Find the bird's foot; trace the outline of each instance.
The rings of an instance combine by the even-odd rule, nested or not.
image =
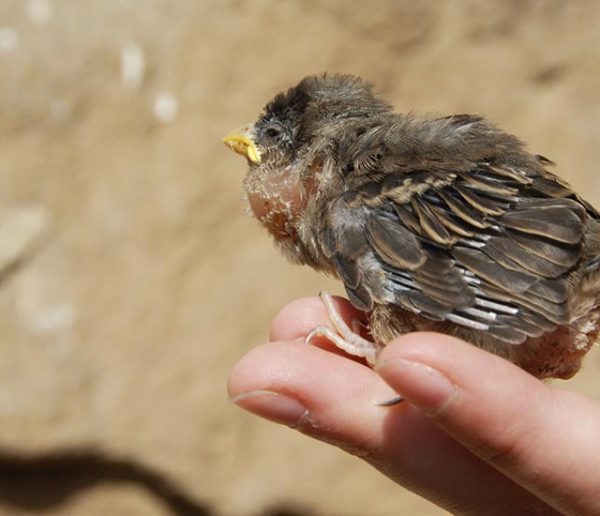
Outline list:
[[[334,329],[324,326],[320,326],[313,329],[306,337],[306,342],[309,343],[316,337],[324,337],[336,346],[351,355],[365,358],[370,365],[374,364],[381,348],[375,343],[364,338],[358,333],[360,330],[360,322],[356,320],[352,322],[352,330],[345,322],[337,310],[330,294],[325,291],[320,291],[320,298],[325,306],[330,320]]]
[[[315,337],[324,337],[336,346],[351,355],[365,358],[369,365],[373,366],[382,347],[376,343],[368,340],[363,337],[359,333],[364,324],[357,320],[352,321],[352,329],[347,325],[337,310],[330,294],[325,291],[321,291],[319,296],[326,308],[330,320],[335,330],[325,326],[319,326],[313,329],[306,337],[306,343],[310,343]],[[375,404],[382,407],[389,407],[401,403],[405,399],[400,395],[392,398]]]

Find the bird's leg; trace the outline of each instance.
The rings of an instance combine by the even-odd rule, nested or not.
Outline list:
[[[324,337],[336,346],[352,356],[365,357],[370,366],[374,364],[381,349],[381,346],[364,338],[359,334],[362,323],[357,320],[352,320],[352,329],[347,325],[337,310],[329,293],[325,291],[320,291],[320,298],[325,306],[330,320],[335,329],[335,331],[328,327],[324,326],[319,326],[313,329],[306,337],[307,344],[316,337]],[[401,403],[405,399],[400,395],[381,402],[375,402],[376,406],[389,407]]]
[[[381,346],[362,337],[358,332],[358,321],[353,321],[353,330],[347,325],[337,310],[333,302],[331,295],[327,292],[321,290],[320,298],[325,306],[330,320],[335,329],[335,331],[328,327],[324,326],[320,326],[313,329],[306,337],[307,344],[316,337],[324,337],[330,341],[339,348],[351,355],[365,358],[370,365],[374,365]]]

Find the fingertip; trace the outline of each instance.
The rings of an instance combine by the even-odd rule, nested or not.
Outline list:
[[[411,361],[400,358],[393,358],[380,363],[378,371],[382,378],[404,399],[409,401],[430,415],[434,415],[444,410],[459,391],[453,383],[442,373],[431,367],[419,362]]]
[[[230,372],[227,379],[227,389],[228,397],[231,399],[244,393],[252,391],[259,380],[256,375],[260,373],[261,356],[264,352],[264,345],[260,345],[252,349],[241,358],[234,366]]]
[[[364,389],[369,382],[386,387],[378,376],[369,368],[346,357],[334,354],[316,347],[297,342],[288,341],[268,343],[256,347],[239,360],[230,373],[227,384],[229,396],[233,397],[256,390],[266,390],[303,396],[309,394],[315,404],[327,400],[337,399],[345,392],[355,393]],[[380,396],[385,398],[390,389],[384,388]],[[335,387],[323,388],[327,385],[335,385]],[[348,382],[348,378],[352,378],[354,382]]]

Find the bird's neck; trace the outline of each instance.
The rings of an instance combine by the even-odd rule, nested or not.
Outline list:
[[[299,173],[292,167],[287,167],[282,169],[264,170],[259,167],[251,172],[246,176],[244,185],[247,193],[249,205],[254,215],[265,228],[278,240],[297,240],[296,223],[302,209],[302,203],[299,186]]]

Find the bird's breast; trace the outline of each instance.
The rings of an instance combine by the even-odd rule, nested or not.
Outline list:
[[[291,167],[286,167],[282,169],[264,171],[259,168],[251,172],[246,176],[244,185],[247,193],[249,205],[253,213],[265,228],[276,238],[280,240],[285,240],[289,239],[296,240],[298,236],[295,224],[299,217],[302,207],[302,203],[299,185],[299,174]]]

